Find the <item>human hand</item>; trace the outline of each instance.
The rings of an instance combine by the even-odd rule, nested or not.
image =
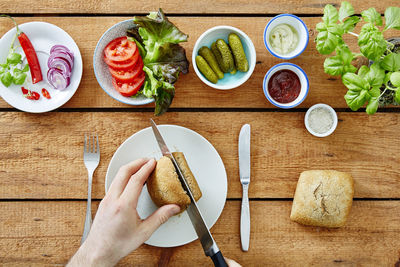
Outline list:
[[[180,211],[179,206],[173,204],[164,206],[160,208],[143,221],[139,216],[136,209],[139,196],[146,180],[153,170],[156,164],[155,159],[139,159],[122,166],[119,170],[106,195],[100,204],[88,237],[68,264],[68,266],[113,266],[121,259],[137,248],[147,240],[158,227]]]
[[[240,264],[233,260],[228,258],[224,257],[226,262],[229,267],[242,267]]]

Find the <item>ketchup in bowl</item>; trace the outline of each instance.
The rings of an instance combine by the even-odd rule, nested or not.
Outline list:
[[[269,80],[268,85],[268,91],[271,97],[276,101],[283,104],[292,102],[299,96],[301,88],[300,80],[296,73],[290,70],[285,69],[277,71],[273,74]]]

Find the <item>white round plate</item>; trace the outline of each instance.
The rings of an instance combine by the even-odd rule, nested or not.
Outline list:
[[[136,97],[126,97],[121,95],[114,87],[112,83],[112,78],[108,67],[103,58],[103,53],[104,49],[110,42],[116,38],[121,37],[126,35],[127,30],[133,28],[134,24],[133,19],[129,19],[118,23],[109,28],[101,37],[98,42],[94,52],[93,61],[94,72],[97,80],[102,89],[110,96],[116,100],[126,104],[135,105],[144,105],[155,101],[153,98],[147,98],[143,95]]]
[[[202,192],[202,197],[197,203],[208,227],[211,228],[215,223],[219,217],[225,204],[227,193],[227,177],[224,165],[220,156],[213,146],[203,137],[197,133],[189,129],[180,126],[168,125],[160,125],[158,127],[166,143],[170,150],[183,152],[190,168],[195,176],[200,188]],[[117,150],[113,156],[108,167],[105,184],[107,192],[119,168],[123,165],[138,158],[147,157],[153,157],[157,159],[161,158],[161,153],[153,133],[150,126],[134,134],[125,141]],[[197,239],[197,236],[186,211],[178,215],[172,217],[157,230],[153,234],[145,243],[149,245],[161,247],[172,247],[186,244]],[[145,218],[154,212],[157,208],[149,196],[146,185],[144,187],[138,201],[137,210],[141,218]]]
[[[82,64],[82,58],[78,47],[70,35],[60,28],[52,24],[43,22],[30,22],[19,25],[19,29],[27,35],[31,42],[37,54],[41,68],[43,80],[35,84],[32,84],[30,69],[27,73],[27,77],[24,85],[12,85],[6,88],[0,81],[0,96],[10,105],[18,109],[26,112],[39,113],[51,111],[65,104],[75,93],[81,81],[83,67]],[[50,50],[53,46],[58,44],[63,45],[73,52],[74,56],[74,66],[72,72],[70,85],[64,90],[57,90],[52,88],[47,82],[47,70],[48,72],[47,62]],[[16,32],[15,26],[3,36],[0,41],[0,63],[5,63],[12,40]],[[21,90],[22,86],[30,90],[38,92],[41,96],[39,100],[30,100],[24,97]],[[23,51],[17,40],[13,46],[18,47],[15,51],[22,55],[26,64],[26,59]],[[46,88],[50,94],[51,99],[45,99],[41,93],[42,88]]]

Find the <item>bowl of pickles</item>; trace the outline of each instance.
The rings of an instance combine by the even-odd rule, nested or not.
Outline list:
[[[196,73],[200,80],[209,86],[217,89],[226,90],[235,88],[247,81],[252,74],[254,70],[256,62],[256,53],[254,45],[250,38],[242,31],[231,26],[216,26],[204,32],[197,40],[193,49],[192,58],[193,66]]]

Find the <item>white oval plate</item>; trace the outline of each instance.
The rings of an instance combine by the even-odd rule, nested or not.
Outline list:
[[[98,42],[94,52],[93,61],[94,72],[97,80],[102,89],[110,96],[116,100],[126,104],[135,105],[143,105],[148,104],[154,102],[154,98],[147,98],[143,95],[136,97],[126,97],[121,95],[114,87],[112,83],[112,78],[109,69],[107,65],[103,59],[103,53],[104,49],[108,44],[110,42],[116,38],[126,36],[126,31],[134,27],[133,19],[129,19],[118,23],[109,28],[101,37]]]
[[[227,193],[227,177],[224,165],[221,158],[215,148],[203,137],[199,134],[189,129],[180,126],[170,125],[160,125],[159,129],[166,142],[170,150],[184,152],[186,158],[189,166],[197,180],[202,193],[202,197],[197,203],[208,227],[211,228],[215,223],[219,217],[225,204]],[[153,133],[150,126],[134,134],[125,141],[117,150],[113,156],[108,167],[105,184],[106,192],[110,186],[119,168],[123,165],[138,158],[147,157],[153,157],[157,159],[161,157],[161,153]],[[196,240],[197,236],[186,211],[184,213],[172,217],[156,231],[153,234],[145,243],[149,245],[161,247],[171,247],[183,245]],[[138,201],[137,210],[141,218],[145,218],[154,212],[157,208],[149,196],[146,185],[144,187]]]
[[[20,30],[26,34],[30,40],[37,54],[41,68],[43,80],[35,84],[32,84],[30,71],[27,72],[27,78],[24,85],[12,85],[6,88],[0,81],[0,96],[10,105],[18,109],[26,112],[39,113],[51,111],[65,104],[75,93],[80,83],[83,69],[82,58],[78,47],[70,35],[60,28],[52,24],[43,22],[30,22],[19,25]],[[51,47],[58,44],[63,45],[73,52],[74,56],[74,66],[72,72],[70,85],[62,91],[54,89],[47,83],[47,62]],[[16,31],[15,27],[3,36],[0,41],[0,63],[5,63],[11,43]],[[37,92],[41,95],[40,99],[36,101],[25,98],[22,93],[21,86]],[[50,92],[51,99],[45,99],[41,93],[41,88],[45,88]],[[25,58],[24,53],[17,40],[13,46],[19,47],[15,51],[19,53]]]

